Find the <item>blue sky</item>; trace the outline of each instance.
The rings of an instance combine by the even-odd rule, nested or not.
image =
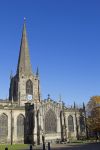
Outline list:
[[[8,97],[9,85],[9,78],[11,69],[15,75],[18,58],[23,21],[23,18],[26,17],[28,39],[31,58],[31,62],[33,69],[35,73],[37,66],[39,67],[41,88],[41,94],[42,98],[46,98],[49,93],[52,99],[58,100],[60,94],[64,102],[69,105],[76,101],[77,104],[82,104],[83,100],[86,104],[90,97],[94,95],[100,95],[100,0],[28,0],[19,0],[15,1],[11,0],[1,0],[0,3],[0,71],[0,98],[4,98]]]

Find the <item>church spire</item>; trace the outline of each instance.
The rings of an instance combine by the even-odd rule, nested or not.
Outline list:
[[[17,72],[18,76],[19,74],[30,75],[32,74],[32,71],[30,61],[29,51],[27,38],[26,29],[26,25],[25,20],[24,18],[24,23],[23,28],[21,41],[20,50],[18,62],[17,68]]]

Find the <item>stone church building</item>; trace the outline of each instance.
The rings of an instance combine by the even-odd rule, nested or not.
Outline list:
[[[32,71],[30,60],[28,45],[26,31],[26,25],[24,21],[24,23],[22,33],[18,63],[15,76],[11,76],[10,79],[9,98],[5,100],[0,99],[0,143],[33,143],[40,144],[44,138],[45,141],[55,142],[59,141],[70,140],[77,140],[83,137],[86,137],[85,113],[85,105],[81,108],[76,108],[75,103],[74,106],[69,108],[70,107],[65,106],[63,102],[61,100],[55,101],[51,99],[49,95],[47,99],[41,99],[40,94],[40,82],[39,78],[38,69],[35,75]]]

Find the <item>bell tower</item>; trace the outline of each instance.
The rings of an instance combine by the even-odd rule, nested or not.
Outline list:
[[[13,100],[14,102],[18,102],[19,105],[23,105],[27,102],[29,101],[31,102],[35,102],[40,101],[40,98],[39,77],[38,73],[34,74],[33,74],[31,66],[30,59],[29,51],[27,37],[26,28],[26,24],[24,19],[23,29],[22,32],[22,36],[21,40],[19,56],[18,61],[16,74],[13,78],[13,76],[11,76],[10,81],[9,96],[9,100],[11,101]]]

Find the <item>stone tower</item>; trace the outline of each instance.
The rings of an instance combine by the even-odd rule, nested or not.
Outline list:
[[[20,46],[20,50],[19,55],[17,68],[16,75],[13,77],[12,75],[10,79],[11,81],[10,80],[9,96],[9,100],[11,101],[18,102],[18,104],[22,106],[23,105],[27,102],[29,101],[33,103],[34,102],[40,101],[40,94],[39,81],[39,77],[38,72],[35,74],[33,74],[30,61],[29,51],[27,37],[26,28],[26,24],[24,20],[24,24],[23,26],[21,42]]]

